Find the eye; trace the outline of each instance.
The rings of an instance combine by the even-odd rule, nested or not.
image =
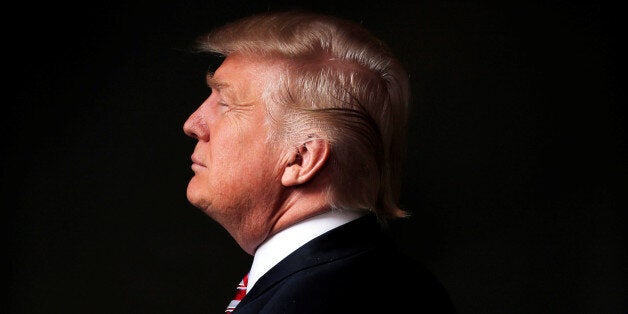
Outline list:
[[[227,113],[227,112],[231,111],[231,108],[228,103],[222,101],[218,101],[217,103],[217,107],[219,111],[223,113]]]

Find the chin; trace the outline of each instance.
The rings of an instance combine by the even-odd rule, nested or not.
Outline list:
[[[186,193],[187,198],[189,202],[193,205],[197,207],[201,206],[203,202],[203,196],[201,191],[194,183],[192,179],[188,185]]]

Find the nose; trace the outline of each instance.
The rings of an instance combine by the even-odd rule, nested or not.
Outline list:
[[[204,121],[203,116],[201,112],[201,106],[195,112],[191,114],[185,122],[183,126],[183,130],[185,134],[193,138],[206,141],[209,140],[209,133],[206,122]]]

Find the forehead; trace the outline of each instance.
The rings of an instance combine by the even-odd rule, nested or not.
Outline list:
[[[263,59],[246,57],[239,54],[232,54],[227,57],[213,74],[209,74],[207,78],[208,84],[213,89],[223,92],[234,90],[240,93],[247,92],[252,93],[264,91],[272,82],[276,82],[279,77],[280,71],[280,67],[278,63]]]

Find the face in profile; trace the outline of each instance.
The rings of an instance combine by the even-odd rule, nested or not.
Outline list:
[[[187,120],[184,125],[184,130],[187,135],[198,140],[191,158],[194,175],[189,182],[187,189],[188,200],[230,231],[255,225],[267,220],[281,190],[280,149],[268,142],[269,125],[262,97],[267,85],[276,81],[279,71],[278,67],[265,63],[256,62],[238,55],[230,55],[207,81],[211,89],[211,94]]]

